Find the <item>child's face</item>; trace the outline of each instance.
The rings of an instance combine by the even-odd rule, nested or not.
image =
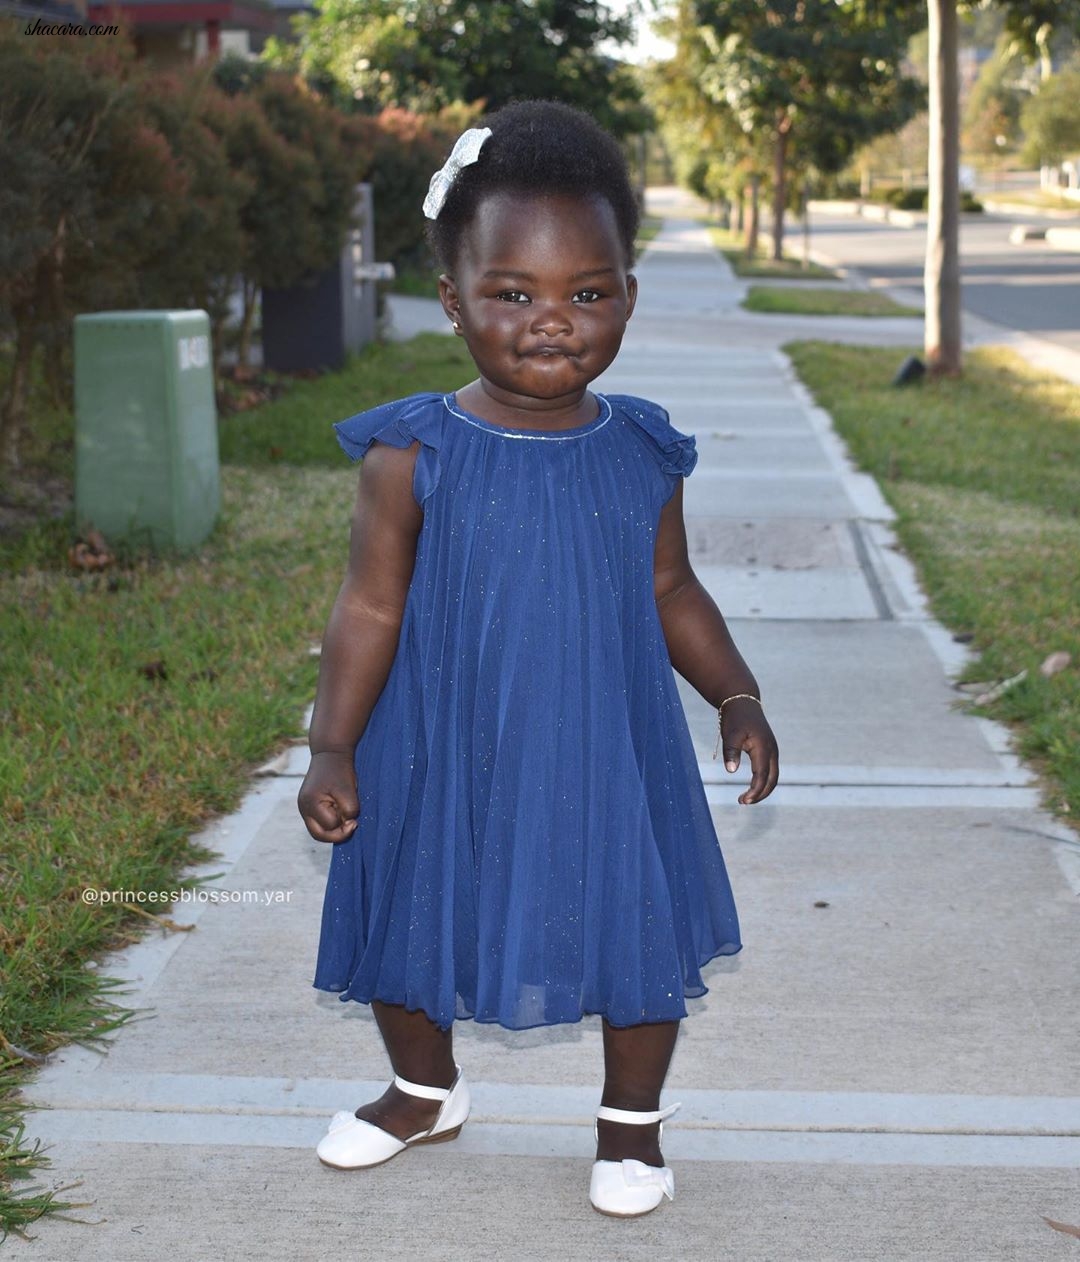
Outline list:
[[[440,293],[447,315],[458,321],[487,393],[508,406],[530,407],[528,400],[544,400],[554,407],[579,402],[588,383],[600,375],[616,357],[636,298],[636,280],[627,270],[613,210],[606,199],[555,195],[538,198],[500,192],[483,200],[463,237],[454,275],[440,277]]]

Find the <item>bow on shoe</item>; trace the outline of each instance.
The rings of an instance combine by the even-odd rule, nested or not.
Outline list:
[[[484,143],[492,133],[490,128],[469,128],[459,137],[444,165],[431,178],[428,192],[423,204],[423,214],[430,219],[437,219],[456,177],[463,167],[473,164],[477,161]]]
[[[357,1120],[354,1113],[350,1113],[346,1111],[339,1111],[334,1114],[328,1126],[327,1134],[334,1132],[349,1122]]]
[[[624,1182],[630,1187],[643,1186],[658,1186],[669,1200],[673,1200],[674,1192],[674,1182],[673,1171],[666,1166],[661,1168],[650,1166],[638,1160],[626,1158],[621,1161]]]

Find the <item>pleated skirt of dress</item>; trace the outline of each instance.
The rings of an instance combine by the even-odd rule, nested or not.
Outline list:
[[[441,416],[437,489],[424,498],[425,518],[395,659],[355,754],[362,814],[353,837],[332,847],[314,985],[364,1003],[376,999],[423,1011],[444,1028],[463,1017],[519,1029],[603,1015],[617,1027],[686,1016],[685,998],[703,995],[702,965],[741,948],[736,910],[652,592],[652,556],[658,512],[672,479],[660,479],[647,434],[614,410],[625,427],[583,427],[578,444],[518,444]]]

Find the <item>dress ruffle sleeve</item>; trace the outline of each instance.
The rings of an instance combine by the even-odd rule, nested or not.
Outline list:
[[[413,488],[415,499],[421,505],[437,486],[440,472],[439,455],[445,409],[442,394],[422,393],[386,403],[338,422],[333,425],[338,442],[347,455],[354,461],[362,458],[376,439],[398,448],[406,448],[418,440],[421,444],[414,471]]]
[[[607,399],[636,424],[649,441],[646,445],[656,460],[661,472],[667,476],[665,501],[674,492],[676,478],[689,476],[695,467],[698,459],[695,436],[686,434],[678,430],[671,424],[668,412],[660,405],[636,396],[610,395]]]

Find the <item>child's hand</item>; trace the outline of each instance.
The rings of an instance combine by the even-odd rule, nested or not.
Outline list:
[[[298,807],[309,833],[315,840],[323,842],[337,842],[349,838],[356,829],[360,810],[353,755],[336,752],[321,752],[312,755],[309,768],[298,795]]]
[[[749,788],[737,800],[742,804],[751,804],[762,800],[772,792],[778,781],[779,772],[778,749],[775,738],[759,704],[754,700],[740,698],[727,703],[720,723],[725,767],[730,772],[737,772],[744,749],[749,755],[752,769],[752,779]]]

